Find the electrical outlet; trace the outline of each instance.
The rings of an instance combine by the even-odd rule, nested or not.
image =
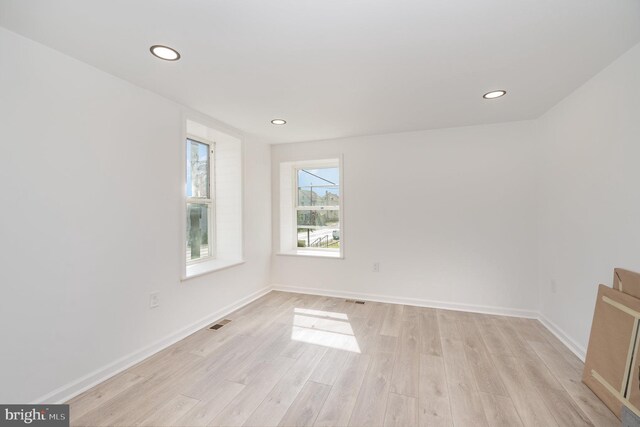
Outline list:
[[[550,286],[551,292],[555,294],[557,291],[557,283],[555,279],[551,279]]]
[[[159,296],[159,292],[152,292],[151,294],[150,292],[149,304],[149,308],[152,309],[158,307],[160,303]]]
[[[380,263],[378,262],[374,262],[373,265],[373,272],[378,273],[380,270]]]

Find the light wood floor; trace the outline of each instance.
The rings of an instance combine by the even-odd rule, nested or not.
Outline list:
[[[72,425],[83,426],[139,425],[158,426],[413,426],[615,426],[621,423],[580,381],[583,364],[537,321],[533,320],[369,302],[363,305],[346,302],[342,299],[277,292],[273,292],[228,316],[232,321],[217,331],[206,329],[200,331],[70,401]]]

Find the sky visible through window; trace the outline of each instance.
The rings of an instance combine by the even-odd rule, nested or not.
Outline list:
[[[339,168],[322,168],[320,169],[302,169],[298,170],[298,186],[301,187],[331,186],[334,187],[330,189],[331,193],[339,195]]]
[[[194,175],[200,174],[204,174],[208,175],[208,170],[202,170],[202,168],[198,168],[199,165],[192,165],[192,161],[197,158],[198,163],[208,165],[208,145],[187,139],[186,147],[187,174],[186,181],[186,185],[187,197],[199,197],[193,194],[194,187],[192,186]],[[194,149],[198,150],[194,154]],[[191,157],[195,155],[198,157]]]

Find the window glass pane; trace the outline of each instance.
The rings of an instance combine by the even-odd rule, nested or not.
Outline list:
[[[311,186],[307,187],[298,187],[298,206],[339,206],[340,204],[339,187],[335,186]]]
[[[187,197],[200,198],[210,198],[209,189],[209,184],[210,180],[209,173],[210,169],[209,164],[209,145],[187,139],[186,147],[187,193]]]
[[[187,240],[186,257],[187,261],[191,261],[196,260],[210,256],[209,251],[209,206],[206,204],[195,204],[189,203],[187,206]]]
[[[319,169],[297,169],[298,204],[300,206],[339,206],[340,193],[339,188],[339,168],[321,168]]]
[[[297,235],[298,247],[311,247],[332,248],[336,249],[340,247],[340,235],[339,210],[324,211],[312,210],[299,210],[297,213]]]

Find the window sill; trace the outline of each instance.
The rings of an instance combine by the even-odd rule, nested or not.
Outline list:
[[[229,260],[215,259],[209,261],[188,265],[186,269],[186,274],[180,279],[183,281],[217,271],[239,265],[244,264],[245,260]]]
[[[293,250],[289,252],[280,252],[275,255],[282,256],[299,256],[306,257],[323,258],[344,259],[344,256],[339,252],[330,251],[300,250]]]

